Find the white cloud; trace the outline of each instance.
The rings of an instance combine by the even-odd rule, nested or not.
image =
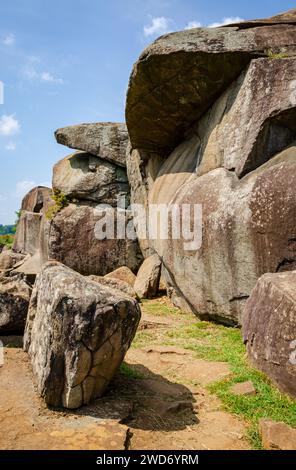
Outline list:
[[[20,125],[17,119],[12,115],[2,115],[0,119],[0,135],[7,136],[16,134],[20,129]]]
[[[16,144],[13,142],[9,142],[5,147],[6,150],[11,151],[15,151],[16,149]]]
[[[144,26],[144,36],[147,37],[155,35],[160,35],[165,34],[169,32],[169,28],[170,22],[171,20],[165,17],[154,17],[156,18],[151,17],[151,21],[149,25]]]
[[[11,46],[14,45],[15,41],[15,37],[14,34],[10,33],[11,34],[6,35],[2,41],[3,44],[7,46]]]
[[[218,27],[223,26],[234,23],[238,23],[243,21],[245,20],[241,18],[237,16],[235,17],[226,17],[220,22],[215,22],[207,26],[210,28],[214,28]]]
[[[64,83],[63,79],[54,77],[53,75],[47,72],[43,72],[42,74],[41,72],[40,79],[43,81],[49,82],[62,84]]]
[[[23,70],[23,74],[25,78],[31,81],[37,80],[43,82],[60,84],[64,84],[64,80],[63,79],[54,77],[51,73],[45,71],[41,72],[37,71],[33,63],[37,62],[37,58],[36,60],[30,60]]]
[[[25,196],[30,190],[37,186],[37,184],[33,181],[24,180],[22,181],[17,182],[16,187],[16,196],[21,198]]]
[[[197,28],[201,28],[202,26],[202,24],[200,22],[196,21],[192,21],[188,22],[188,23],[185,28],[187,30]]]

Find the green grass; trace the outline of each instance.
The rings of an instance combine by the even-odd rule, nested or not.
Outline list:
[[[120,367],[120,372],[127,377],[133,379],[143,379],[144,377],[144,376],[134,369],[130,367],[125,363],[122,363]]]
[[[296,401],[280,393],[277,388],[273,386],[267,376],[253,368],[248,361],[245,347],[242,341],[240,329],[215,324],[207,322],[195,321],[190,322],[186,322],[157,334],[153,331],[140,331],[137,335],[134,347],[142,347],[148,344],[158,343],[178,346],[191,351],[195,357],[210,361],[217,361],[226,362],[230,365],[231,374],[228,378],[211,384],[208,388],[211,393],[219,397],[223,404],[226,411],[233,413],[246,421],[249,427],[248,438],[254,449],[262,449],[261,440],[258,431],[258,422],[260,418],[267,418],[284,422],[296,428]],[[251,380],[257,392],[255,396],[236,396],[230,393],[230,387],[236,383],[244,382]],[[144,303],[145,312],[156,312],[160,315],[175,315],[179,310],[161,305],[156,300],[149,303]],[[193,318],[184,313],[184,318]]]
[[[180,316],[181,315],[188,315],[186,314],[182,314],[179,309],[173,307],[169,307],[168,305],[160,303],[159,301],[154,301],[142,299],[141,303],[142,303],[143,310],[148,314],[158,316],[165,316],[178,315],[179,318]]]
[[[197,357],[210,361],[220,361],[228,363],[232,373],[230,377],[209,386],[209,391],[218,396],[223,403],[226,410],[241,417],[249,423],[249,438],[254,448],[261,448],[261,441],[258,434],[258,422],[260,418],[268,418],[278,421],[282,421],[296,428],[296,402],[279,392],[271,383],[267,376],[250,366],[247,359],[246,350],[241,337],[241,330],[207,323],[196,322],[179,330],[169,332],[168,337],[173,339],[175,344],[177,338],[177,344],[194,352]],[[257,392],[255,396],[236,396],[230,393],[230,387],[236,383],[244,382],[251,380]]]

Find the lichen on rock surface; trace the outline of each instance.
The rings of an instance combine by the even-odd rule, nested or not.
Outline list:
[[[114,290],[86,278],[57,262],[49,262],[43,266],[35,284],[30,305],[24,340],[24,348],[29,353],[40,394],[49,405],[77,408],[102,395],[122,362],[136,332],[141,314],[137,301],[117,290]]]

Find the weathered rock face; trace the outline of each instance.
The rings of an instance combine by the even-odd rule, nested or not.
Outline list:
[[[89,280],[68,268],[56,262],[49,262],[43,266],[42,272],[38,275],[31,300],[24,341],[24,348],[30,355],[40,394],[49,405],[77,408],[102,395],[121,364],[135,334],[140,318],[140,310],[136,301],[128,296]]]
[[[267,450],[296,450],[296,429],[293,428],[284,423],[280,422],[276,422],[271,420],[265,419],[261,419],[259,422],[259,431],[262,439],[263,447]]]
[[[254,57],[266,56],[268,50],[278,53],[292,54],[296,52],[295,36],[296,32],[296,24],[290,19],[288,25],[285,17],[278,17],[274,20],[262,20],[259,24],[221,28],[188,30],[162,36],[144,51],[135,65],[132,73],[127,97],[126,120],[131,142],[133,149],[149,150],[166,155],[183,140],[184,134],[189,127],[202,116],[205,112],[246,67]],[[290,16],[295,17],[295,9]]]
[[[40,226],[41,222],[42,214],[40,213],[22,211],[18,224],[13,246],[13,251],[20,253],[32,255],[38,251],[39,247]]]
[[[248,69],[222,96],[205,116],[198,122],[196,131],[202,142],[198,152],[198,163],[197,174],[200,175],[220,166],[235,172],[240,177],[257,168],[295,141],[296,129],[296,100],[293,96],[293,89],[296,72],[296,58],[282,59],[260,59],[252,61]]]
[[[104,277],[106,278],[117,279],[121,281],[123,281],[127,283],[133,288],[136,280],[136,276],[135,275],[131,270],[131,269],[125,266],[121,266],[121,267],[109,273]]]
[[[244,340],[247,345],[248,355],[254,365],[265,373],[284,391],[296,397],[296,295],[295,291],[296,271],[287,273],[271,274],[266,274],[259,279],[247,303],[243,317],[243,334]]]
[[[12,268],[17,264],[24,260],[25,256],[25,255],[18,253],[16,253],[10,250],[7,250],[0,254],[0,271],[3,270],[11,269]]]
[[[24,211],[38,213],[43,212],[51,202],[52,191],[50,188],[39,186],[32,189],[23,199],[21,207],[21,211]]]
[[[51,221],[47,221],[46,236],[47,238],[46,243],[48,250],[47,255],[49,259],[54,259],[79,272],[84,275],[105,275],[123,265],[128,267],[133,271],[137,271],[142,261],[142,257],[137,240],[112,238],[108,239],[100,239],[98,236],[98,224],[102,217],[102,213],[90,205],[79,205],[71,204],[57,214],[55,218]],[[127,211],[109,208],[107,214],[117,216],[122,221],[124,226],[132,226],[133,224],[131,213]]]
[[[135,66],[131,78],[127,101],[127,122],[131,143],[127,158],[128,175],[131,186],[131,201],[145,206],[147,217],[152,204],[165,204],[171,211],[175,205],[181,209],[183,204],[190,205],[192,212],[188,219],[202,237],[201,247],[185,250],[186,240],[184,234],[174,240],[172,233],[176,220],[169,216],[169,239],[153,238],[147,229],[147,240],[140,237],[141,220],[135,219],[141,248],[145,256],[156,251],[163,262],[169,293],[175,304],[200,315],[230,324],[240,322],[245,303],[259,277],[266,272],[277,272],[296,268],[294,242],[296,231],[295,221],[296,201],[293,191],[296,173],[296,81],[296,34],[296,10],[287,16],[210,30],[199,29],[163,36],[144,52]],[[202,205],[202,222],[193,218],[193,205]]]
[[[145,259],[145,260],[138,272],[134,287],[137,294],[140,298],[153,298],[157,294],[158,290],[161,272],[161,261],[156,253],[155,254]]]
[[[126,164],[126,150],[128,143],[128,132],[127,134],[126,124],[102,122],[98,123],[85,124],[70,126],[60,129],[55,132],[55,135],[57,142],[70,148],[84,151],[125,168]]]
[[[16,253],[20,253],[33,256],[39,254],[40,246],[40,239],[42,236],[42,222],[49,207],[55,203],[52,199],[52,189],[41,186],[34,188],[24,197],[22,202],[20,219],[18,223],[13,246],[12,251]]]
[[[10,278],[1,278],[0,287],[0,334],[23,333],[26,321],[28,310],[31,293],[31,288],[27,283],[18,276],[15,276]]]
[[[126,282],[119,279],[114,278],[105,276],[100,276],[90,275],[88,278],[91,280],[100,284],[107,287],[118,290],[129,296],[133,298],[137,298],[137,295],[133,287],[132,287]]]
[[[68,197],[81,200],[87,200],[116,206],[120,198],[125,197],[127,207],[129,204],[129,186],[125,169],[116,165],[110,163],[88,153],[84,152],[78,152],[62,160],[55,165],[53,171],[53,188],[59,190]]]

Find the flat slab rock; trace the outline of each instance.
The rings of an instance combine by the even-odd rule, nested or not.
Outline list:
[[[262,440],[264,448],[268,450],[296,450],[296,429],[293,428],[284,423],[280,422],[276,422],[271,420],[265,419],[261,419],[259,423],[259,430]]]
[[[255,395],[256,393],[256,388],[255,390],[253,383],[250,381],[246,381],[248,382],[238,383],[236,384],[231,387],[230,390],[231,393],[237,396],[248,396]]]
[[[55,135],[57,142],[70,148],[84,151],[125,168],[126,164],[126,151],[128,143],[128,135],[126,125],[122,123],[98,122],[100,123],[93,123],[70,126],[59,129],[55,132]]]
[[[37,277],[30,304],[24,340],[24,349],[29,353],[40,394],[48,405],[59,406],[75,409],[103,395],[110,381],[118,370],[133,339],[140,320],[141,313],[137,302],[125,294],[92,281],[57,262],[48,262],[43,267],[41,272]]]

